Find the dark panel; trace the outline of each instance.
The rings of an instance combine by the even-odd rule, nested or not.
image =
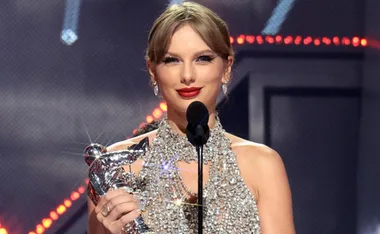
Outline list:
[[[320,234],[344,234],[355,233],[356,223],[356,168],[358,144],[359,99],[359,92],[355,90],[325,89],[267,89],[266,111],[271,114],[266,119],[266,129],[270,135],[270,144],[282,157],[286,166],[292,191],[295,222],[297,233]]]

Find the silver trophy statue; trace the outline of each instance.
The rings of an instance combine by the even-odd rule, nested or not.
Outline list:
[[[85,148],[85,160],[89,168],[89,174],[88,195],[95,205],[97,205],[101,197],[107,193],[110,189],[124,188],[128,192],[132,194],[138,194],[144,186],[144,182],[136,177],[134,173],[129,168],[129,172],[126,172],[123,167],[129,165],[129,166],[139,158],[145,155],[149,148],[149,139],[145,138],[138,144],[133,145],[126,150],[113,152],[107,152],[106,147],[99,144],[93,143]],[[140,216],[123,228],[125,233],[138,234],[153,234],[153,233],[144,222],[143,218]]]

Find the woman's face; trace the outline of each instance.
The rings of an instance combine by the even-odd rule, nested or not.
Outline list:
[[[170,45],[167,52],[162,61],[159,61],[154,67],[148,63],[149,70],[153,81],[156,81],[163,97],[166,101],[170,109],[184,113],[189,105],[194,101],[201,101],[206,105],[210,112],[214,112],[216,105],[216,99],[220,89],[221,85],[229,79],[232,61],[232,57],[229,57],[228,62],[225,61],[209,48],[207,45],[197,33],[190,25],[183,25],[173,34]]]

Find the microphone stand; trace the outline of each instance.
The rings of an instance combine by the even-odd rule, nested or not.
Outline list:
[[[203,233],[203,145],[199,145],[201,146],[196,146],[196,150],[198,154],[198,233],[201,234]]]

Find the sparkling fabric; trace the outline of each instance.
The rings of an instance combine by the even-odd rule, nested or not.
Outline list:
[[[153,141],[149,152],[144,158],[143,167],[137,179],[145,186],[140,188],[142,210],[145,222],[155,233],[197,233],[197,207],[187,201],[188,191],[181,181],[181,177],[177,165],[177,161],[197,161],[197,155],[195,147],[190,144],[185,136],[181,136],[172,130],[166,118],[161,123],[156,137]],[[210,137],[204,148],[204,163],[210,165],[209,180],[204,187],[203,196],[204,233],[250,233],[257,234],[261,233],[257,206],[253,196],[241,177],[236,160],[236,156],[231,149],[231,142],[226,136],[218,119],[215,126],[210,132]]]

